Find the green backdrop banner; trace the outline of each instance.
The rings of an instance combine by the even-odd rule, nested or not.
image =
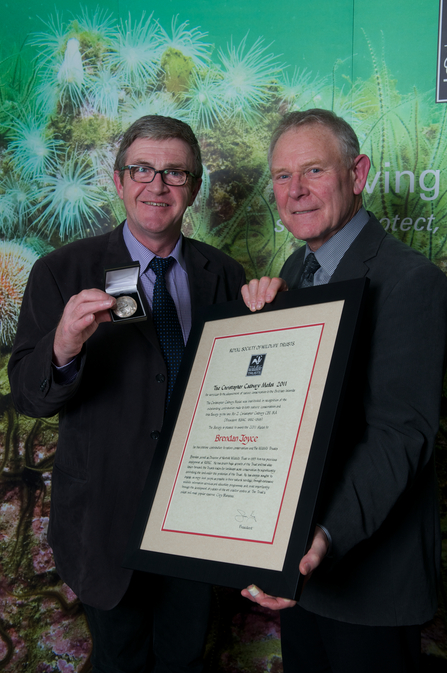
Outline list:
[[[125,215],[112,181],[114,156],[123,130],[144,113],[175,116],[189,122],[200,139],[205,167],[201,194],[184,219],[184,233],[221,248],[244,264],[249,278],[276,274],[297,243],[286,231],[276,211],[266,159],[270,133],[285,112],[313,107],[328,107],[351,122],[373,164],[365,191],[365,202],[388,230],[446,269],[447,211],[446,105],[435,103],[436,68],[439,6],[435,0],[355,0],[321,0],[317,4],[297,0],[286,7],[262,0],[254,3],[231,0],[215,3],[199,0],[189,6],[177,0],[167,0],[156,8],[136,0],[129,11],[127,3],[95,1],[82,3],[2,2],[0,33],[0,224],[1,472],[0,553],[4,589],[0,622],[0,670],[87,671],[89,646],[86,628],[75,596],[58,580],[45,536],[49,510],[50,474],[57,437],[57,419],[35,420],[16,416],[5,374],[24,288],[31,265],[39,256],[76,238],[99,234],[117,225]],[[223,645],[225,657],[214,647],[213,670],[256,671],[258,665],[238,635]],[[278,637],[270,638],[258,618],[258,632],[271,644],[262,648],[262,670],[281,670]],[[440,615],[423,642],[426,652],[447,657]],[[441,465],[440,480],[445,509],[445,473]],[[276,618],[270,617],[270,626],[276,634]]]

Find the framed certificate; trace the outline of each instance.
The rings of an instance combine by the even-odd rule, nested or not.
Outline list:
[[[194,325],[133,528],[124,564],[131,568],[240,588],[254,583],[270,594],[291,598],[298,597],[301,585],[298,563],[309,547],[316,521],[319,490],[333,439],[368,279],[359,279],[283,293],[261,311],[252,315],[241,301],[209,307]]]

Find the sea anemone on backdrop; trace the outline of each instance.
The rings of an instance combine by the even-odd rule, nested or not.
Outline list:
[[[47,70],[36,88],[35,101],[37,110],[38,108],[42,115],[49,117],[56,113],[60,95],[59,86],[57,80],[57,73],[58,67],[57,66]]]
[[[122,20],[118,30],[110,40],[110,46],[104,57],[105,63],[109,69],[116,72],[127,88],[137,87],[144,90],[149,83],[155,83],[158,69],[157,63],[160,55],[160,37],[158,24],[152,21],[152,14],[144,22],[145,12],[138,23],[132,23],[131,14],[123,24]]]
[[[67,102],[74,108],[80,108],[83,104],[85,91],[89,81],[89,75],[85,72],[84,65],[80,49],[80,43],[78,39],[73,37],[67,41],[63,57],[58,56],[53,59],[52,63],[47,63],[43,69],[40,81],[36,89],[36,106],[42,114],[49,116],[53,114],[59,101],[63,110]]]
[[[89,15],[88,9],[85,7],[81,8],[81,17],[79,20],[79,26],[82,31],[89,33],[93,37],[105,40],[112,38],[115,32],[115,21],[112,15],[105,9],[100,9],[98,5],[95,9],[92,15]]]
[[[37,58],[39,67],[47,65],[53,62],[55,58],[62,58],[66,45],[68,30],[65,24],[62,23],[57,10],[54,18],[53,15],[47,22],[42,20],[43,24],[48,28],[48,32],[37,32],[32,34],[29,40],[30,45],[37,47],[38,54]]]
[[[228,55],[220,49],[219,56],[224,68],[223,77],[219,85],[224,99],[227,103],[234,117],[242,119],[249,124],[253,124],[259,117],[258,107],[269,98],[267,87],[271,84],[282,68],[273,53],[264,54],[270,45],[263,47],[263,38],[259,37],[248,51],[244,54],[246,46],[247,33],[237,48],[233,45],[232,41],[227,45]]]
[[[10,172],[0,184],[0,201],[2,205],[0,207],[0,229],[7,237],[14,238],[24,235],[30,224],[29,217],[33,211],[38,195],[38,184],[34,181],[30,182],[18,178]]]
[[[57,159],[58,148],[64,142],[53,138],[47,128],[45,119],[41,121],[26,114],[26,122],[16,119],[12,122],[8,135],[9,142],[8,149],[14,169],[19,172],[24,179],[37,177],[44,173],[52,170]]]
[[[38,255],[27,247],[17,242],[0,242],[0,341],[2,345],[8,346],[12,345],[16,329],[21,304],[28,277],[34,262],[38,259]]]
[[[0,194],[0,230],[4,233],[8,233],[13,231],[15,223],[15,210],[14,205],[10,197],[4,194]]]
[[[372,105],[370,101],[366,100],[362,91],[357,89],[355,83],[352,87],[340,88],[327,86],[322,90],[317,99],[318,107],[330,110],[347,121],[354,129],[359,139],[360,145],[364,142],[368,133],[375,129],[378,130],[382,127],[377,123],[377,106]],[[399,123],[400,128],[406,132],[412,126],[401,120]],[[389,119],[389,115],[384,115],[384,119]],[[368,109],[373,110],[373,114],[369,113]],[[395,139],[396,146],[399,146],[397,139]],[[313,107],[312,104],[307,107]]]
[[[66,156],[65,161],[59,168],[55,176],[46,175],[43,179],[43,187],[39,190],[43,198],[34,210],[44,210],[36,221],[40,230],[45,230],[50,237],[57,228],[61,239],[76,236],[85,236],[87,228],[97,226],[97,216],[105,216],[104,212],[101,207],[104,201],[103,193],[97,185],[97,176],[87,156],[83,155],[77,156],[74,152],[70,157]]]
[[[122,109],[122,123],[125,128],[144,115],[158,115],[174,117],[188,123],[189,119],[189,112],[184,108],[178,106],[174,98],[170,94],[161,92],[155,93],[143,98],[138,98],[134,97],[129,100]]]
[[[306,72],[306,69],[295,68],[292,78],[289,78],[288,74],[284,74],[284,78],[281,84],[281,96],[288,104],[288,111],[302,110],[311,107],[317,107],[321,102],[321,92],[327,83],[326,78],[317,76],[313,77],[311,72]]]
[[[186,57],[190,57],[196,65],[200,66],[205,64],[209,59],[210,53],[209,49],[211,45],[200,40],[208,35],[208,33],[202,33],[196,28],[189,30],[186,29],[190,22],[186,21],[177,27],[178,14],[172,18],[171,25],[172,38],[160,25],[161,37],[161,48],[163,52],[167,49],[171,48],[181,51]]]
[[[118,107],[121,89],[120,80],[108,70],[99,70],[96,75],[92,76],[88,90],[88,98],[94,110],[99,113],[111,119],[116,118],[118,111]]]
[[[190,83],[189,90],[182,95],[190,111],[191,119],[191,124],[197,129],[208,129],[221,119],[227,111],[227,107],[223,95],[223,90],[219,85],[221,78],[221,74],[215,69],[210,69],[206,71],[196,71]]]
[[[69,99],[74,107],[82,106],[85,81],[84,68],[80,51],[80,41],[76,38],[70,38],[67,43],[63,61],[57,73],[57,79],[59,86],[61,104],[65,99]]]
[[[116,195],[116,192],[112,178],[114,171],[114,166],[116,155],[116,145],[99,145],[88,150],[88,156],[96,175],[97,184],[98,188],[102,190],[106,201],[112,196],[113,199]]]

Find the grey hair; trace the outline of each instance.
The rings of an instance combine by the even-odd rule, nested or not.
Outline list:
[[[184,122],[174,118],[157,115],[146,115],[135,121],[126,131],[122,139],[115,159],[114,170],[119,171],[125,164],[125,159],[127,151],[134,141],[139,138],[150,138],[156,140],[164,140],[172,138],[178,138],[184,141],[191,149],[193,156],[193,175],[197,178],[202,177],[203,169],[200,148],[196,137],[190,126]]]
[[[274,149],[280,137],[289,130],[294,129],[300,126],[321,124],[330,130],[338,140],[342,154],[346,161],[347,166],[350,166],[355,158],[360,154],[360,145],[356,134],[352,128],[343,118],[339,117],[334,113],[328,110],[316,108],[303,111],[297,111],[289,113],[283,118],[273,133],[270,144],[268,154],[268,160],[270,168]]]

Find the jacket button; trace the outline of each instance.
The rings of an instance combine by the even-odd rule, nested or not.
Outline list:
[[[165,380],[165,375],[161,374],[157,374],[155,378],[158,383],[163,383]]]
[[[40,386],[40,390],[43,392],[45,390],[47,383],[47,379],[45,379],[41,382]]]
[[[159,439],[160,433],[159,431],[153,431],[152,433],[151,431],[150,437],[155,440]]]

